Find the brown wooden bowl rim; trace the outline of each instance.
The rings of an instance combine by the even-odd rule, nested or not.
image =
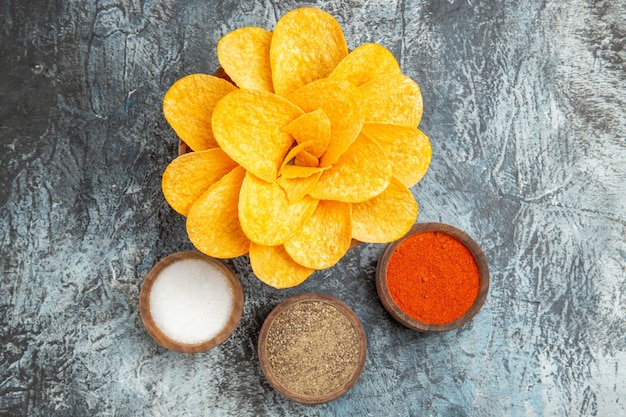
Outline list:
[[[351,308],[337,298],[325,294],[317,293],[304,293],[292,297],[285,300],[276,306],[268,315],[263,324],[259,335],[258,346],[258,355],[261,368],[266,378],[272,387],[283,396],[293,401],[308,405],[316,405],[326,403],[335,400],[351,389],[359,378],[363,370],[366,358],[367,344],[365,333],[358,317]],[[352,376],[338,388],[326,394],[318,396],[305,396],[294,393],[283,386],[274,375],[270,366],[266,351],[268,333],[274,321],[287,307],[303,301],[318,301],[326,303],[336,308],[346,316],[353,326],[356,332],[359,345],[359,359],[355,370]]]
[[[424,332],[442,332],[451,330],[461,327],[475,316],[482,307],[487,297],[490,281],[488,265],[484,253],[478,244],[465,232],[451,225],[435,222],[417,224],[402,238],[388,245],[379,259],[376,270],[376,286],[379,297],[384,307],[393,318],[408,328]],[[450,322],[442,324],[430,324],[419,321],[409,316],[397,306],[389,292],[386,273],[390,256],[401,242],[413,235],[426,232],[438,232],[447,234],[463,244],[470,252],[477,263],[479,274],[479,291],[475,301],[468,311],[460,317]]]
[[[160,345],[170,350],[181,353],[197,353],[209,350],[224,342],[235,330],[241,318],[243,311],[244,296],[241,283],[233,271],[222,261],[196,251],[185,251],[172,254],[162,259],[150,270],[141,287],[139,299],[140,315],[143,323],[150,336]],[[213,338],[197,343],[191,344],[178,342],[165,335],[157,326],[153,319],[150,309],[150,292],[154,283],[163,269],[175,262],[187,259],[195,259],[207,262],[219,269],[227,279],[233,293],[233,304],[231,314],[224,328]]]

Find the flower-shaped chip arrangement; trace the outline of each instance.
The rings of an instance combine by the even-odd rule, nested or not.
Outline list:
[[[173,209],[185,216],[188,236],[198,250],[212,257],[229,258],[248,254],[253,271],[259,279],[277,289],[299,285],[315,271],[333,266],[344,256],[353,241],[380,243],[394,241],[405,235],[417,220],[418,206],[409,188],[417,183],[427,171],[431,158],[430,141],[417,127],[423,114],[420,87],[411,79],[403,75],[396,60],[388,50],[377,44],[364,44],[349,52],[340,24],[328,13],[311,7],[289,11],[277,23],[273,33],[255,26],[237,29],[224,36],[217,45],[219,63],[233,82],[212,75],[194,74],[179,79],[164,96],[164,114],[171,127],[193,152],[179,156],[165,170],[162,181],[164,196]]]

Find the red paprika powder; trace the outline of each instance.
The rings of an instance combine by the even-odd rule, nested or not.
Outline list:
[[[444,324],[459,318],[470,309],[478,295],[480,280],[478,267],[472,254],[461,242],[449,235],[441,232],[423,232],[411,236],[399,243],[389,258],[386,277],[388,290],[393,300],[402,311],[413,319],[429,324]]]

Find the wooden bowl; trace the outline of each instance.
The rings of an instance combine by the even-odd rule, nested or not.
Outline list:
[[[172,254],[158,262],[150,271],[144,280],[141,288],[139,301],[140,315],[146,329],[152,338],[160,345],[172,351],[183,353],[196,353],[208,350],[224,342],[233,332],[237,326],[242,316],[244,298],[241,283],[232,270],[223,262],[196,251],[185,251]],[[224,275],[232,291],[233,298],[232,309],[227,322],[221,331],[213,337],[198,343],[181,343],[169,337],[160,330],[152,316],[150,306],[150,294],[154,283],[165,268],[178,261],[190,259],[201,260],[214,266]]]
[[[464,232],[452,226],[440,223],[425,223],[415,225],[405,237],[388,245],[382,254],[378,262],[376,272],[376,286],[379,297],[384,307],[393,318],[408,328],[424,332],[440,332],[447,331],[461,327],[475,316],[481,308],[487,296],[489,285],[489,276],[488,265],[484,254],[476,242]],[[476,262],[479,274],[479,281],[478,294],[473,304],[466,313],[454,320],[443,324],[430,324],[419,321],[409,316],[400,309],[390,294],[387,282],[387,267],[391,255],[399,244],[410,236],[427,232],[438,232],[446,234],[457,240],[469,250]]]
[[[366,337],[362,326],[357,316],[346,304],[335,298],[327,295],[316,293],[305,293],[287,299],[274,308],[265,320],[260,333],[258,343],[258,352],[261,369],[272,387],[278,392],[290,400],[309,405],[321,404],[335,400],[347,392],[357,381],[362,371],[366,357]],[[309,301],[320,302],[328,305],[338,310],[348,321],[355,332],[357,352],[352,353],[356,361],[353,373],[336,388],[318,395],[304,395],[288,388],[277,376],[273,368],[268,349],[272,350],[268,338],[272,325],[284,314],[289,315],[290,307]],[[306,361],[305,353],[308,347],[303,340],[296,337],[297,341],[303,345],[303,352],[302,361]],[[351,368],[344,368],[351,373]],[[302,335],[308,334],[304,329]],[[318,361],[316,365],[322,362]]]

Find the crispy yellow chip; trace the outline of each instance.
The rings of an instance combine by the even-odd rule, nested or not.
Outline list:
[[[320,159],[320,166],[328,166],[334,164],[356,138],[362,126],[364,118],[361,106],[361,94],[358,88],[346,80],[338,80],[322,79],[309,84],[287,96],[289,100],[307,112],[311,112],[320,108],[324,111],[330,120],[331,126],[331,138],[327,149]]]
[[[296,165],[306,167],[318,167],[319,165],[319,159],[315,157],[306,151],[303,151],[296,155],[295,161]]]
[[[295,165],[284,165],[281,169],[281,174],[277,180],[277,184],[285,191],[287,198],[290,203],[294,203],[300,200],[311,191],[319,179],[322,172],[330,168],[331,167],[314,167]],[[307,146],[306,142],[301,145]]]
[[[303,267],[291,259],[282,245],[278,246],[272,246],[258,245],[251,241],[249,256],[252,269],[255,275],[263,282],[275,288],[289,288],[300,284],[308,278],[315,270],[310,268]]]
[[[354,239],[364,242],[377,243],[391,242],[400,238],[408,232],[416,221],[418,210],[418,206],[411,192],[397,178],[392,178],[386,190],[379,195],[367,201],[360,203],[352,204],[352,235]]]
[[[284,165],[281,176],[279,178],[287,179],[300,178],[305,178],[317,173],[320,173],[330,168],[331,167],[312,167],[293,165]]]
[[[223,79],[203,74],[193,74],[184,77],[175,82],[165,95],[163,103],[164,116],[170,125],[178,135],[192,150],[197,151],[218,147],[211,128],[211,119],[213,111],[218,101],[228,93],[237,89],[234,85]]]
[[[241,185],[245,175],[245,170],[240,167],[236,167],[207,190],[191,207],[188,214],[186,226],[189,238],[198,250],[210,256],[218,258],[230,258],[240,256],[248,252],[249,248],[249,240],[242,231],[238,217],[237,206]]]
[[[270,182],[275,181],[279,169],[293,141],[289,134],[282,132],[282,128],[304,113],[300,109],[288,101],[269,92],[246,90],[238,90],[229,94],[220,100],[213,113],[212,126],[215,137],[221,148],[234,160],[247,170],[263,180]]]
[[[239,88],[274,92],[273,87],[269,55],[272,33],[259,27],[244,27],[228,33],[218,42],[217,51],[219,63]]]
[[[309,141],[300,143],[296,146],[290,149],[284,159],[278,174],[281,175],[283,170],[286,166],[293,166],[293,164],[290,164],[295,157],[306,148],[311,145],[314,141]]]
[[[281,244],[299,228],[311,215],[317,205],[318,201],[308,196],[293,204],[290,204],[283,189],[276,183],[268,183],[247,172],[241,188],[239,203],[239,217],[243,231],[250,240],[262,245],[274,246]]]
[[[301,144],[312,140],[312,144],[306,149],[310,154],[318,158],[326,151],[331,139],[331,121],[323,110],[320,108],[316,110],[305,114],[296,119],[284,128],[284,131],[292,135],[297,142]]]
[[[392,165],[382,147],[366,136],[360,135],[342,156],[337,163],[323,173],[316,185],[309,194],[314,198],[322,200],[334,200],[348,202],[360,202],[365,201],[383,192],[387,187],[391,177]]]
[[[339,261],[347,251],[350,246],[352,234],[351,204],[334,201],[320,201],[314,213],[291,238],[285,241],[284,246],[287,252],[295,262],[306,267],[317,269],[323,269],[331,267]]]
[[[419,86],[411,79],[401,74],[384,74],[375,78],[359,87],[362,93],[365,122],[395,124],[413,127],[418,126],[422,116],[423,106],[421,92]]]
[[[271,41],[270,58],[274,89],[277,94],[284,95],[318,79],[327,77],[341,60],[348,54],[347,45],[341,27],[334,17],[329,14],[318,9],[310,8],[299,8],[286,13],[276,24]]]
[[[345,80],[349,81],[357,86],[364,84],[379,75],[388,74],[400,74],[401,72],[399,64],[391,52],[381,45],[373,43],[368,43],[359,46],[351,52],[340,62],[328,78]]]
[[[417,128],[404,126],[385,124],[373,124],[367,123],[363,125],[362,133],[374,140],[383,148],[391,161],[393,165],[392,173],[405,187],[411,187],[420,181],[427,171],[431,161],[432,153],[430,142],[427,136]]]
[[[162,176],[162,190],[166,200],[174,210],[185,216],[194,202],[212,185],[238,165],[219,148],[214,148],[202,151],[188,153],[180,156],[168,165]]]
[[[321,176],[321,172],[319,172],[303,177],[298,177],[288,178],[284,175],[278,178],[277,183],[284,191],[288,200],[292,204],[299,201],[307,195],[313,188]],[[301,167],[293,167],[296,168],[303,168]]]

